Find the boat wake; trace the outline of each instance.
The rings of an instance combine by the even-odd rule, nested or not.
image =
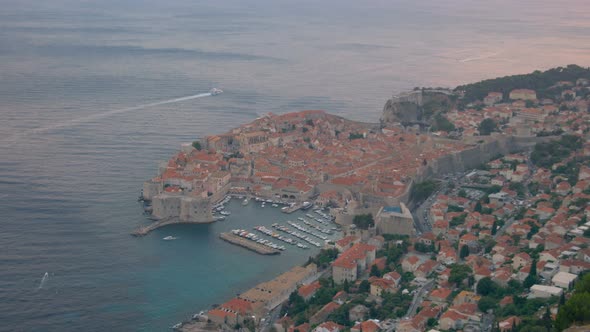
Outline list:
[[[491,58],[500,54],[502,52],[495,52],[495,53],[480,55],[481,56],[470,57],[458,60],[459,62],[464,63],[473,61],[482,60],[486,59]]]
[[[26,131],[12,137],[13,141],[18,138],[24,136],[46,133],[54,130],[71,127],[113,115],[139,110],[146,108],[169,104],[195,99],[212,96],[212,91],[207,93],[204,93],[166,100],[145,104],[119,109],[104,112],[78,118],[48,126],[36,128]],[[218,94],[219,92],[214,93]]]
[[[38,290],[42,289],[45,285],[49,277],[49,276],[48,272],[45,272],[44,276],[43,276],[39,285]]]

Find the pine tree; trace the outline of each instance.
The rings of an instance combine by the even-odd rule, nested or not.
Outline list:
[[[474,209],[475,212],[480,212],[481,214],[482,209],[482,205],[480,201],[478,201],[475,206]]]
[[[547,328],[547,332],[550,332],[553,324],[552,323],[551,315],[550,310],[548,305],[546,308],[546,310],[542,318],[544,326]]]
[[[532,263],[531,270],[530,268],[530,272],[529,274],[535,277],[537,276],[537,261],[535,258]]]
[[[492,226],[491,234],[494,235],[496,235],[497,231],[497,222],[495,219]]]
[[[463,259],[468,256],[470,252],[469,251],[469,247],[467,245],[463,245],[460,250],[460,258]]]

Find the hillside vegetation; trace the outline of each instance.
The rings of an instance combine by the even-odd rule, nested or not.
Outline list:
[[[543,72],[539,71],[535,71],[529,74],[507,76],[498,78],[485,80],[475,83],[463,85],[456,87],[454,91],[464,91],[464,97],[462,101],[467,104],[478,100],[482,100],[489,92],[502,92],[506,98],[511,90],[516,89],[531,89],[537,91],[537,98],[550,98],[556,93],[550,88],[560,81],[569,81],[574,82],[580,78],[585,78],[590,79],[590,68],[586,68],[575,65],[569,65],[566,67],[557,67]]]

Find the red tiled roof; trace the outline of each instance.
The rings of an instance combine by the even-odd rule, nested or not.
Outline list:
[[[350,269],[356,266],[358,260],[365,259],[367,252],[376,250],[376,247],[374,246],[361,243],[357,243],[352,247],[342,253],[332,264],[334,266],[346,268]]]
[[[431,292],[430,297],[436,298],[438,299],[445,300],[449,297],[452,292],[450,289],[442,288],[437,288]]]
[[[321,285],[319,281],[316,281],[310,284],[301,286],[298,290],[298,294],[304,298],[309,296],[314,293],[320,288],[321,288]]]

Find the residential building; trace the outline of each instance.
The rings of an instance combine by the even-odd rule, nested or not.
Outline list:
[[[332,275],[335,282],[340,283],[344,282],[344,280],[353,281],[357,280],[359,274],[365,270],[374,262],[376,249],[374,246],[361,243],[357,243],[342,253],[332,264]]]

